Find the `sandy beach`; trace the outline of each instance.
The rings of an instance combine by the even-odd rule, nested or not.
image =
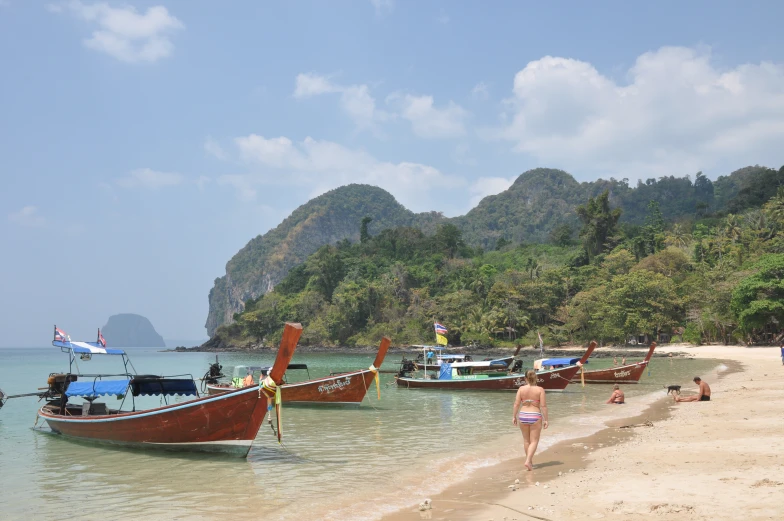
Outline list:
[[[759,520],[780,519],[784,510],[784,372],[778,347],[754,348],[718,346],[691,347],[676,345],[659,347],[660,351],[686,352],[693,357],[726,360],[720,372],[701,376],[712,386],[711,402],[675,404],[662,390],[662,397],[638,417],[609,421],[605,429],[590,437],[557,444],[536,455],[534,472],[523,471],[521,450],[505,463],[477,471],[462,482],[431,498],[432,509],[421,511],[416,507],[383,518],[388,521],[431,520],[517,520],[534,519],[557,520],[609,519],[708,520]],[[683,397],[697,390],[693,383],[675,382],[683,385]]]

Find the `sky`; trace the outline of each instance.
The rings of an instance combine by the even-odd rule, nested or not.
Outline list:
[[[231,256],[256,235],[263,234],[312,197],[350,182],[382,186],[412,211],[440,211],[449,216],[462,215],[485,196],[505,190],[521,172],[537,167],[562,168],[582,181],[608,177],[637,179],[704,172],[712,179],[753,163],[778,168],[784,164],[784,3],[777,1],[742,2],[484,2],[379,0],[285,1],[130,0],[126,2],[0,0],[0,266],[0,346],[48,345],[55,323],[76,339],[90,340],[112,314],[127,312],[146,315],[165,338],[204,339],[209,290]]]

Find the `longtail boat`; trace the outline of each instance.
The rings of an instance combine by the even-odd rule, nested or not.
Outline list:
[[[274,365],[266,378],[257,386],[249,387],[215,396],[208,396],[147,410],[136,410],[135,396],[159,395],[165,400],[174,395],[199,395],[193,377],[187,378],[132,375],[128,368],[130,361],[124,350],[106,349],[101,343],[71,342],[70,338],[56,335],[53,344],[69,354],[69,370],[67,374],[50,376],[51,400],[38,411],[38,419],[44,420],[53,432],[67,438],[141,448],[234,453],[246,457],[268,411],[274,404],[278,419],[278,436],[280,440],[280,411],[279,386],[286,368],[294,353],[303,327],[299,324],[286,323],[283,335]],[[120,355],[127,370],[119,375],[89,375],[72,373],[71,369],[77,354],[85,360],[94,355]],[[92,401],[102,395],[115,395],[123,399],[119,409],[109,409],[105,404]],[[67,403],[71,397],[85,397],[86,403],[78,405]],[[130,395],[133,406],[131,411],[121,409]]]
[[[453,364],[442,364],[441,369],[437,378],[414,378],[402,371],[396,378],[397,385],[406,388],[443,389],[456,390],[517,390],[521,385],[526,385],[524,373],[502,374],[473,374],[471,366],[472,362],[462,362]],[[596,342],[591,342],[584,355],[579,359],[573,359],[573,364],[558,368],[537,370],[537,384],[547,390],[556,391],[564,390],[575,375],[579,373],[596,347]]]
[[[280,387],[281,398],[283,403],[292,404],[324,404],[359,405],[363,400],[369,388],[375,383],[378,398],[380,399],[380,390],[378,378],[378,372],[385,358],[391,342],[390,338],[384,337],[381,343],[373,364],[368,368],[350,372],[345,372],[299,382],[283,383]],[[207,388],[210,393],[218,393],[225,392],[227,388],[208,385]]]
[[[585,371],[583,375],[585,383],[608,383],[612,384],[619,383],[638,383],[650,361],[657,344],[652,342],[644,359],[639,362],[604,369],[600,369],[589,371]],[[572,381],[579,381],[579,377],[575,377]]]
[[[471,355],[465,354],[451,354],[442,352],[446,348],[439,346],[415,346],[422,347],[423,352],[418,354],[416,359],[411,361],[415,370],[432,371],[439,372],[440,366],[444,363],[450,363],[475,362],[472,367],[474,373],[484,372],[509,371],[512,369],[516,357],[522,346],[518,346],[514,354],[510,356],[493,359],[489,358],[479,361],[474,361]],[[404,359],[403,363],[409,361]]]

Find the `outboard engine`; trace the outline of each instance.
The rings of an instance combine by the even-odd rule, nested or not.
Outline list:
[[[217,354],[215,363],[210,364],[208,371],[204,374],[203,380],[208,384],[217,384],[219,379],[224,377],[225,375],[222,374],[222,365],[219,364]]]
[[[403,376],[405,377],[410,375],[408,374],[416,370],[416,366],[414,362],[405,358],[401,359],[401,367],[398,376]]]
[[[48,388],[44,396],[48,402],[60,401],[68,386],[72,382],[77,381],[77,375],[73,374],[65,374],[51,373],[47,379]]]
[[[521,371],[523,367],[523,361],[518,359],[515,359],[513,363],[511,365],[510,372],[516,373]]]

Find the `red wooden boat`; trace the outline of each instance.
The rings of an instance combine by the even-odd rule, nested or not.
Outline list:
[[[453,390],[516,390],[521,386],[526,384],[524,374],[471,374],[469,361],[464,363],[446,364],[438,378],[413,378],[400,373],[396,380],[398,386],[408,388],[444,389]],[[547,390],[558,391],[564,390],[575,375],[579,373],[583,365],[596,347],[596,342],[592,342],[580,360],[572,359],[573,363],[560,368],[537,371],[537,384]],[[460,374],[464,368],[468,370],[468,374]],[[446,373],[447,369],[451,373]]]
[[[645,370],[649,363],[657,344],[654,341],[650,346],[648,352],[643,361],[635,363],[603,369],[599,369],[590,371],[585,371],[583,375],[585,383],[605,383],[618,384],[623,383],[627,384],[634,383],[638,383]],[[578,374],[572,381],[579,381],[580,378]]]
[[[359,405],[363,400],[374,379],[376,380],[377,393],[379,391],[377,375],[387,353],[391,340],[385,336],[382,340],[374,362],[369,368],[360,370],[332,375],[300,382],[285,383],[280,386],[280,390],[282,402],[288,404],[350,404]],[[207,386],[210,393],[218,393],[227,391],[225,387],[211,386]]]
[[[194,380],[139,376],[127,374],[125,379],[104,379],[97,375],[67,375],[61,399],[45,404],[38,412],[38,416],[46,422],[53,432],[74,439],[143,448],[234,453],[246,456],[271,405],[276,402],[276,389],[294,352],[302,330],[302,325],[288,323],[285,327],[277,357],[268,377],[258,386],[249,387],[215,396],[209,396],[148,410],[128,411],[107,409],[106,405],[92,402],[98,395],[111,394],[127,397],[149,394],[168,396],[176,394],[196,394],[196,386]],[[122,350],[101,349],[91,343],[73,342],[69,340],[52,342],[70,353],[72,363],[75,355],[121,354],[127,367],[127,357]],[[81,405],[68,404],[68,396],[85,396],[89,401]]]

